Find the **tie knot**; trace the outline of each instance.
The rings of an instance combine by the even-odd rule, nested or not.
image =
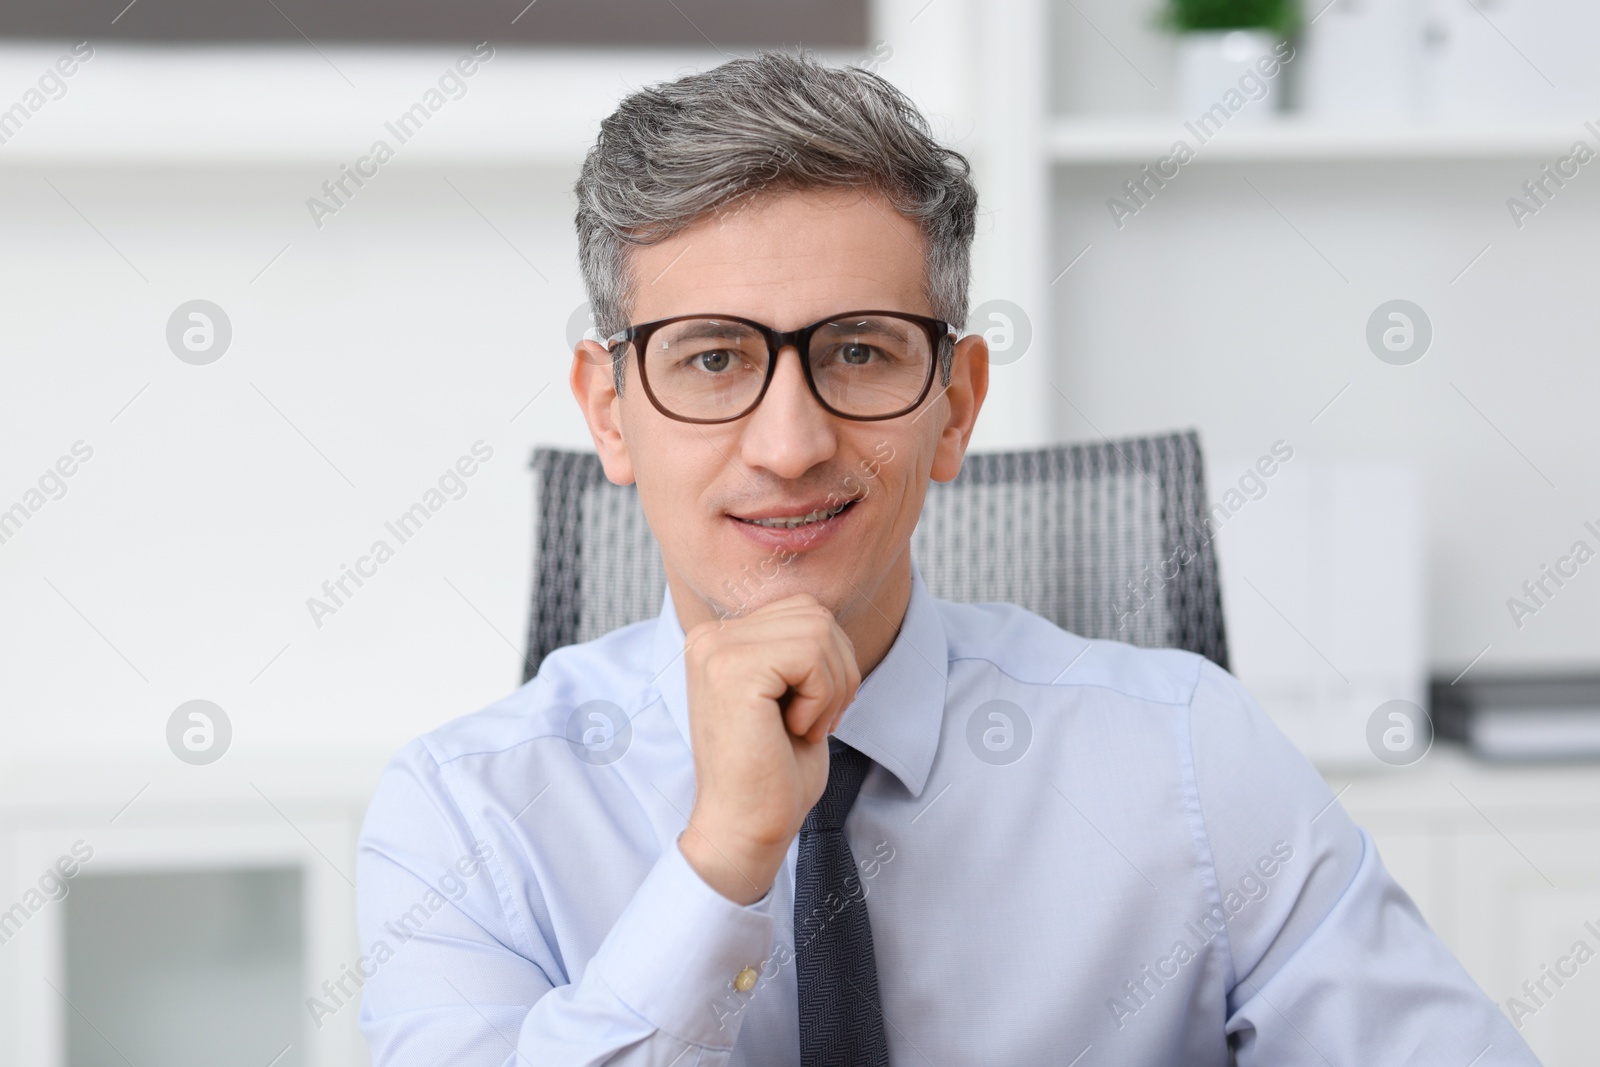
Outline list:
[[[828,782],[820,798],[808,814],[801,831],[841,831],[846,818],[857,797],[865,776],[872,763],[871,758],[831,735],[829,739],[830,761]]]

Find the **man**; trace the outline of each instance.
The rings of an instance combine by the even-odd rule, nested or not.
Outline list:
[[[504,700],[426,735],[397,755],[372,802],[359,847],[362,1019],[377,1064],[911,1065],[1004,1064],[1338,1065],[1535,1063],[1514,1031],[1436,938],[1319,777],[1229,674],[1194,654],[1080,639],[1013,605],[960,605],[931,599],[908,549],[929,481],[955,478],[988,387],[986,343],[950,327],[964,320],[976,198],[963,157],[938,145],[908,101],[874,74],[768,53],[631,95],[606,122],[577,183],[580,262],[605,343],[581,343],[570,379],[610,481],[636,484],[669,581],[660,617],[549,655],[536,678]],[[1018,760],[982,759],[993,730],[1002,748],[1025,719],[1029,742]]]

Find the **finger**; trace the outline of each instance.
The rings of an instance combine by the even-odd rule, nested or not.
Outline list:
[[[827,737],[827,725],[834,720],[834,711],[838,706],[838,678],[842,672],[833,664],[827,664],[827,655],[822,653],[822,662],[827,665],[830,683],[826,704],[819,704],[812,719],[800,724],[795,732],[813,744]]]
[[[829,730],[836,730],[845,713],[858,697],[862,678],[852,642],[841,628],[837,634],[840,659],[843,667],[844,681],[838,707]]]
[[[835,630],[845,668],[846,679],[851,699],[853,699],[863,680],[854,643],[848,634],[839,626]]]
[[[837,718],[838,710],[842,705],[843,684],[846,677],[844,665],[838,658],[836,648],[831,641],[825,639],[819,646],[819,655],[828,668],[831,684],[827,706],[819,708],[815,720],[804,725],[804,736],[813,743],[824,741]]]
[[[829,731],[836,729],[845,712],[856,698],[862,680],[853,644],[842,628],[834,627],[833,644],[840,665],[841,687],[837,708],[831,717]]]
[[[766,688],[768,696],[779,701],[785,727],[796,736],[806,736],[819,721],[825,725],[832,718],[840,692],[849,678],[849,669],[829,632],[837,627],[828,612],[814,607],[762,625],[742,628],[737,637],[743,654],[765,664],[769,672]]]
[[[838,687],[838,679],[834,668],[823,655],[812,656],[810,669],[805,683],[797,683],[793,678],[789,681],[797,691],[796,697],[790,704],[784,716],[786,728],[797,736],[807,735],[817,721],[826,721]],[[810,698],[802,701],[801,696]]]
[[[821,736],[824,737],[835,729],[849,705],[854,701],[860,682],[860,672],[854,653],[854,647],[848,636],[831,616],[828,621],[826,647],[836,686],[834,703],[821,727]]]
[[[794,613],[823,607],[813,594],[801,592],[763,605],[742,617],[749,619],[763,618]]]
[[[786,729],[796,736],[804,736],[815,722],[826,720],[833,706],[837,687],[831,669],[815,643],[803,641],[791,646],[790,657],[777,669],[780,681],[795,689],[795,694],[783,718]]]

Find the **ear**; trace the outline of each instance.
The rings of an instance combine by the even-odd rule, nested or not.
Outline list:
[[[635,479],[623,432],[621,416],[622,398],[616,393],[611,356],[597,341],[583,340],[575,347],[570,379],[570,386],[583,414],[608,480],[617,485],[631,484]]]
[[[987,393],[989,370],[989,354],[986,341],[981,334],[975,333],[962,338],[956,342],[949,385],[943,397],[947,407],[947,415],[938,440],[931,472],[932,479],[939,482],[951,482],[958,474],[979,412]]]

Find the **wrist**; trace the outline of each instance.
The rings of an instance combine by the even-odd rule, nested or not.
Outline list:
[[[781,847],[746,844],[733,835],[721,832],[692,815],[689,824],[678,838],[678,846],[692,869],[719,894],[743,906],[755,903],[768,893],[787,852],[787,841]]]

